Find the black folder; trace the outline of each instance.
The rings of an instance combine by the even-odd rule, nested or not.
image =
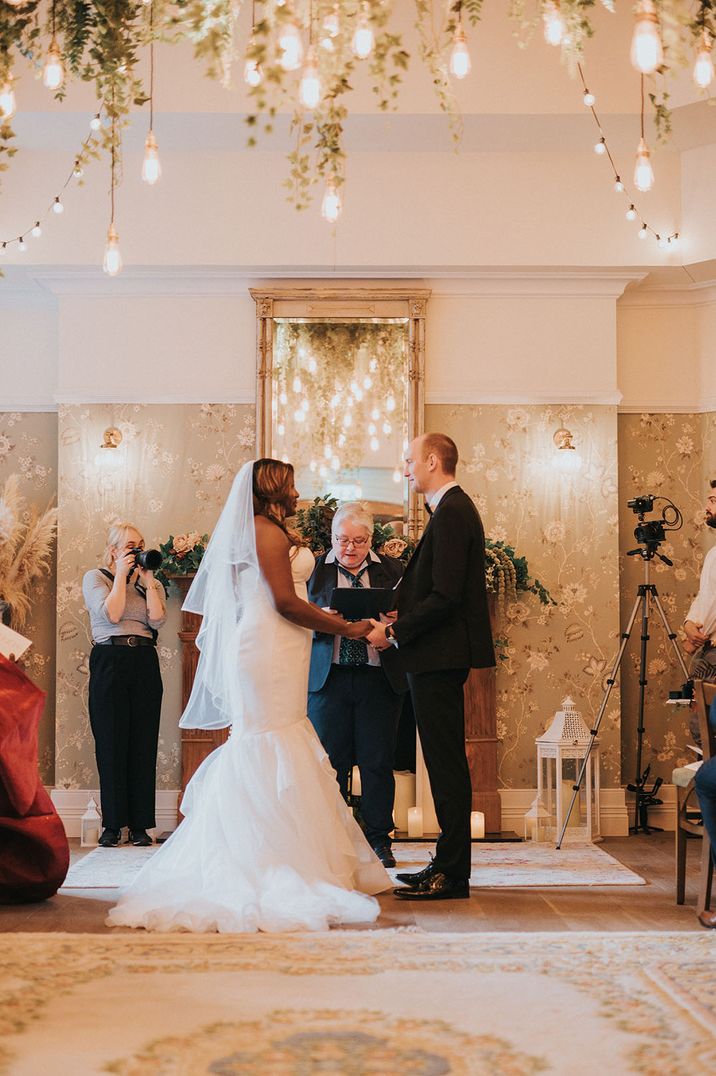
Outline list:
[[[333,588],[330,603],[330,608],[339,612],[348,620],[378,619],[381,613],[386,613],[393,608],[395,601],[395,595],[393,590],[384,588],[360,587]]]

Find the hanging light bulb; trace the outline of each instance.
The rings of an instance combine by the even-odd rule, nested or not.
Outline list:
[[[375,423],[371,422],[368,426],[368,433],[371,435],[375,435],[377,431],[377,427],[376,427]]]
[[[380,447],[380,443],[377,437],[373,436],[370,441],[370,446],[372,451],[378,451]]]
[[[374,421],[378,421],[380,418],[380,412],[378,408],[373,408],[371,412],[371,417]]]
[[[372,386],[372,380],[369,376],[365,376],[363,380],[363,387],[368,391]]]
[[[589,108],[593,107],[596,101],[595,95],[586,88],[583,97],[583,102],[585,106]]]
[[[158,148],[154,134],[150,129],[145,144],[145,151],[142,168],[141,177],[143,181],[150,185],[154,185],[161,176],[161,165],[158,153]]]
[[[714,66],[711,54],[712,43],[709,36],[708,32],[704,27],[700,45],[698,49],[693,74],[694,80],[699,88],[706,90],[714,78]]]
[[[294,393],[300,393],[302,389],[302,383],[300,378],[297,374],[293,379],[292,386]]]
[[[328,34],[330,38],[335,38],[338,34],[340,29],[339,12],[339,7],[336,3],[332,12],[328,13],[323,20],[323,30]]]
[[[637,214],[635,208],[632,203],[627,210],[625,214],[626,220],[631,222],[637,218]]]
[[[94,117],[90,120],[90,128],[92,131],[96,131],[100,129],[101,125],[101,118],[99,113],[96,113]]]
[[[7,120],[11,118],[15,114],[16,108],[16,101],[11,79],[8,78],[0,87],[0,119]]]
[[[308,369],[310,373],[314,374],[317,370],[317,363],[315,357],[311,356],[308,361]]]
[[[122,270],[122,259],[119,247],[119,237],[115,228],[114,223],[111,223],[108,231],[103,263],[103,271],[110,276],[115,276]]]
[[[662,237],[657,234],[657,244],[660,249],[666,249],[668,245],[668,241],[666,237]]]
[[[654,184],[654,175],[649,152],[645,139],[642,137],[639,144],[636,159],[634,177],[634,184],[639,191],[644,192],[651,190]]]
[[[648,230],[646,225],[642,221],[642,224],[637,234],[638,234],[639,239],[646,239],[648,235]]]
[[[32,236],[36,238],[40,237],[42,234],[42,229],[39,221],[37,221],[31,231]]]
[[[59,196],[56,196],[52,205],[52,209],[55,214],[62,214],[64,211],[64,207],[61,201]]]
[[[282,51],[279,61],[280,66],[286,71],[297,70],[301,65],[303,54],[303,45],[298,27],[293,23],[289,23],[280,31],[279,44]]]
[[[658,18],[653,0],[640,0],[636,7],[634,32],[632,37],[630,58],[634,68],[644,74],[651,74],[663,64],[663,51],[659,29]]]
[[[256,87],[262,82],[262,72],[255,59],[248,58],[245,62],[243,75],[245,83],[251,87]]]
[[[392,432],[392,425],[386,420],[383,424],[383,431],[386,435],[390,435]]]
[[[53,34],[47,55],[45,65],[43,71],[43,82],[46,88],[53,90],[57,89],[62,85],[65,75],[63,62],[59,47],[56,39]]]
[[[394,398],[391,393],[388,397],[386,401],[386,411],[390,412],[394,411],[396,406],[395,398]]]
[[[342,201],[334,177],[330,176],[327,181],[325,191],[322,202],[321,212],[324,219],[329,223],[334,224],[340,215],[342,208]]]
[[[294,418],[297,423],[303,423],[305,420],[305,412],[301,409],[299,409],[294,412]]]
[[[606,152],[606,143],[603,135],[600,140],[594,145],[594,150],[595,154],[600,155],[604,155]]]
[[[361,11],[358,17],[356,28],[352,40],[352,49],[357,58],[364,59],[369,56],[374,46],[374,33],[369,20],[367,5],[364,3],[361,7]]]
[[[316,60],[315,51],[312,46],[309,50],[306,64],[303,70],[299,88],[299,98],[302,105],[307,109],[311,110],[315,109],[321,100],[322,92],[322,85]]]
[[[3,241],[1,245],[0,246],[0,256],[5,256],[7,253],[7,242]]]
[[[674,233],[668,240],[669,245],[673,250],[679,246],[679,233]]]
[[[621,193],[625,190],[624,185],[621,180],[617,174],[615,181],[614,188],[615,192]]]
[[[553,0],[546,0],[543,9],[544,38],[547,43],[553,46],[557,46],[561,45],[565,35],[566,29],[565,23],[557,2]]]
[[[451,74],[458,79],[464,79],[470,73],[471,67],[471,61],[467,45],[467,40],[461,20],[457,25],[449,60],[449,69]]]
[[[81,165],[79,161],[76,161],[73,170],[73,176],[78,179],[82,177],[84,173]]]
[[[18,237],[18,238],[18,251],[25,253],[27,247],[23,236]]]

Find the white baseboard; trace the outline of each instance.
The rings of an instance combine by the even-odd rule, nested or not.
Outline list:
[[[602,788],[600,799],[600,819],[602,836],[628,836],[633,810],[633,798],[622,788]],[[68,837],[79,837],[81,817],[91,796],[99,803],[99,794],[98,790],[60,789],[50,789],[51,797],[65,828]],[[529,808],[536,795],[536,789],[500,789],[502,827],[503,831],[513,831],[522,837],[524,829],[524,814]],[[649,809],[649,822],[671,832],[675,827],[676,792],[673,785],[662,785],[658,795],[664,801],[661,806]],[[176,827],[178,790],[158,790],[156,796],[157,832],[170,831]]]
[[[50,788],[51,798],[62,821],[68,838],[81,837],[81,818],[87,808],[88,801],[92,796],[99,805],[100,799],[98,790]],[[176,829],[177,820],[177,806],[179,790],[163,790],[156,791],[156,828],[149,832],[156,834]]]

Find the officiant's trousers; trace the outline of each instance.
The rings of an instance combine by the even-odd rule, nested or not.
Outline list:
[[[155,827],[155,795],[157,750],[162,692],[162,684],[156,648],[94,645],[90,657],[89,710],[100,782],[101,808],[103,827],[118,830],[128,825],[133,831]]]

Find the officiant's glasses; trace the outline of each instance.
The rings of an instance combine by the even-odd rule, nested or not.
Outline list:
[[[367,545],[370,540],[369,536],[362,538],[352,538],[341,536],[336,536],[335,541],[342,547],[346,547],[351,544],[356,548],[361,548]]]

